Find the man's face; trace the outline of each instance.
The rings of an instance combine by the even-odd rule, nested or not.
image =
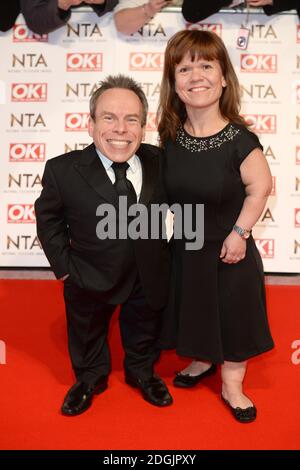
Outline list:
[[[98,99],[96,104],[95,119],[90,118],[89,122],[88,131],[90,136],[101,153],[114,162],[123,162],[128,160],[136,151],[144,137],[145,129],[141,124],[142,120],[142,103],[136,94],[130,90],[118,88],[114,88],[105,91]]]

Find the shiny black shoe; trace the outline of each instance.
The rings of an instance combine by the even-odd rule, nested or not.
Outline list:
[[[106,375],[100,377],[95,384],[88,384],[84,382],[78,382],[73,385],[68,392],[64,400],[61,410],[62,414],[68,416],[74,416],[82,413],[88,409],[91,405],[94,394],[99,394],[103,392],[107,389],[108,383],[108,376]]]
[[[234,408],[230,405],[229,401],[224,398],[222,394],[221,395],[221,399],[230,410],[233,415],[235,419],[241,423],[248,423],[253,422],[256,418],[257,414],[257,410],[255,406],[254,405],[243,409],[239,407]]]
[[[196,385],[204,378],[213,374],[217,372],[217,367],[216,365],[212,365],[208,370],[202,373],[195,376],[192,376],[188,374],[176,373],[176,376],[173,381],[173,384],[175,387],[188,388],[194,387]]]
[[[143,380],[138,378],[134,378],[126,374],[125,378],[125,382],[132,387],[139,388],[141,392],[144,399],[153,405],[161,407],[169,405],[173,403],[173,399],[169,392],[167,387],[161,378],[155,375],[147,379]]]

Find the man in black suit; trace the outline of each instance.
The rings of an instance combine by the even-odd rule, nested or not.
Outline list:
[[[21,4],[21,11],[25,19],[27,26],[34,32],[38,34],[47,34],[65,25],[70,19],[72,9],[83,5],[90,6],[99,17],[113,10],[119,0],[87,0],[83,2],[80,0],[20,0]]]
[[[4,31],[5,32],[12,28],[14,26],[16,18],[17,18],[20,12],[20,0],[11,0],[5,5],[1,4],[0,25],[0,31]]]
[[[108,77],[90,98],[89,134],[95,142],[82,151],[73,151],[47,161],[43,177],[43,190],[35,205],[38,236],[51,266],[57,278],[64,279],[64,295],[67,317],[69,351],[74,372],[77,380],[66,396],[62,408],[62,413],[66,415],[76,415],[86,410],[91,404],[93,395],[103,392],[107,387],[111,367],[107,335],[111,317],[117,305],[121,303],[120,322],[121,335],[125,354],[124,366],[126,382],[131,386],[139,388],[144,398],[153,405],[164,406],[173,403],[165,383],[153,372],[153,366],[159,355],[156,343],[160,321],[160,312],[167,299],[169,275],[169,253],[167,243],[162,231],[157,239],[147,238],[134,239],[103,235],[99,229],[99,215],[107,205],[114,210],[117,217],[120,209],[120,196],[126,197],[130,204],[138,202],[149,209],[155,205],[165,203],[165,198],[160,179],[160,149],[151,145],[141,143],[144,136],[147,112],[147,100],[141,88],[129,77],[120,75]],[[123,211],[115,224],[119,227],[125,215]]]
[[[247,0],[247,2],[250,6],[257,7],[263,7],[265,14],[269,16],[280,12],[295,9],[297,10],[298,16],[300,16],[300,0]]]
[[[300,0],[245,0],[244,2],[241,0],[211,0],[208,2],[195,2],[195,0],[183,0],[182,9],[182,13],[186,21],[193,23],[201,21],[218,12],[221,8],[247,5],[251,7],[262,7],[266,15],[271,15],[287,10],[296,9],[299,16],[300,14]]]

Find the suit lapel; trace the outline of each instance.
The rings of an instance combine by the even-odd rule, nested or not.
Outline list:
[[[80,158],[74,165],[75,168],[90,186],[103,198],[117,207],[118,205],[118,196],[113,185],[106,172],[99,157],[96,152],[94,144],[92,144],[83,150]]]
[[[96,152],[94,144],[92,144],[83,150],[79,160],[74,163],[74,166],[76,170],[95,191],[104,199],[118,207],[118,196],[112,183],[107,174],[105,169],[102,164],[100,159]],[[142,144],[136,152],[140,159],[142,167],[142,188],[139,203],[147,205],[151,199],[159,176],[159,157],[153,154]]]
[[[142,167],[143,176],[141,193],[139,201],[140,204],[148,205],[148,204],[152,197],[159,175],[159,158],[151,154],[142,144],[136,152],[140,159]]]

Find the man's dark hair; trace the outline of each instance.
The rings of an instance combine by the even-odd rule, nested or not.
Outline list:
[[[91,118],[95,121],[96,104],[99,97],[107,90],[115,88],[124,89],[129,90],[133,92],[137,95],[141,102],[143,111],[142,112],[142,120],[141,124],[144,128],[147,119],[148,105],[147,99],[144,92],[138,83],[130,77],[120,74],[115,76],[109,75],[105,80],[101,81],[99,87],[92,95],[90,99],[90,114]]]

